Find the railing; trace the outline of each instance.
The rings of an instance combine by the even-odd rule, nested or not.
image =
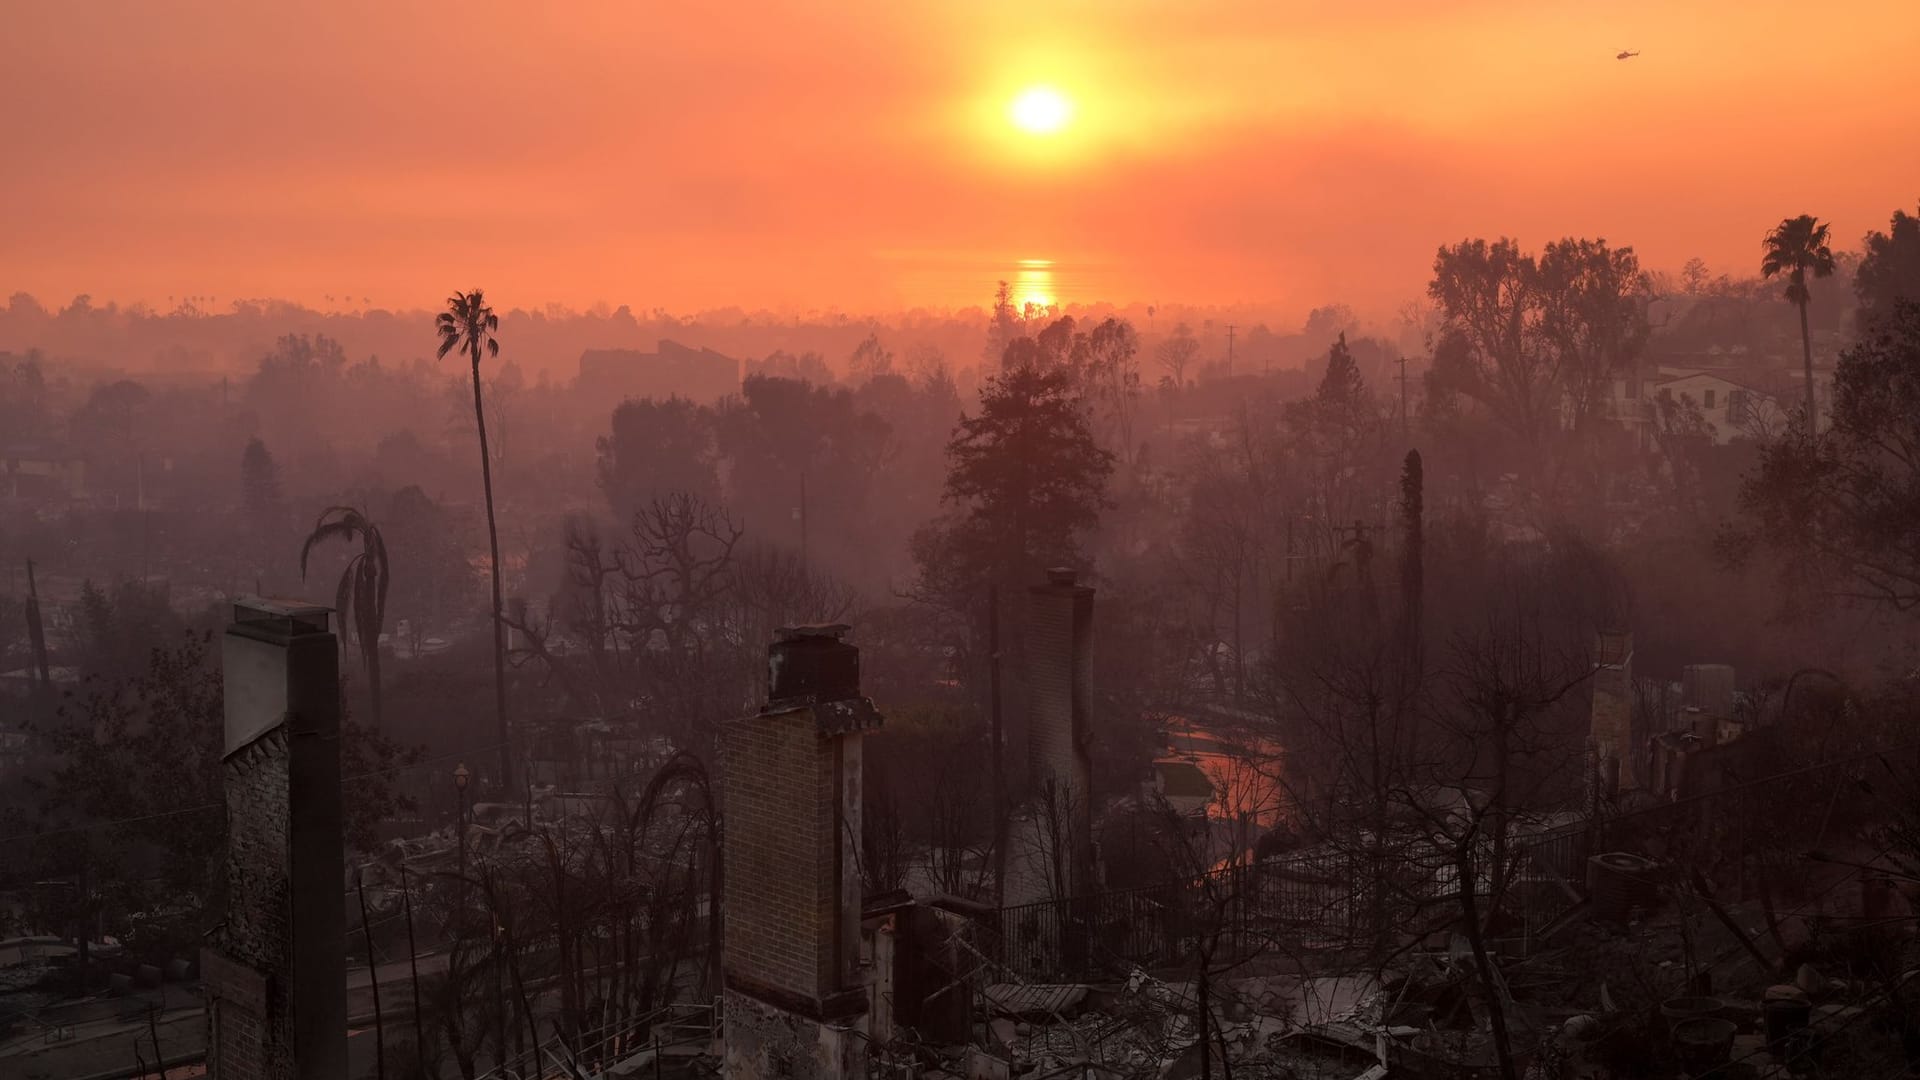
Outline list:
[[[1266,949],[1284,930],[1290,939],[1307,941],[1327,930],[1351,931],[1374,913],[1361,861],[1341,852],[1316,852],[1250,864],[1227,866],[1193,878],[1151,886],[1004,908],[999,914],[997,962],[1022,979],[1038,980],[1179,964],[1204,950],[1218,957],[1251,955]],[[1397,889],[1387,888],[1383,908],[1403,904]]]
[[[1001,909],[993,960],[1027,982],[1072,979],[1189,963],[1204,946],[1219,960],[1250,957],[1283,941],[1293,950],[1361,943],[1378,934],[1399,934],[1458,896],[1457,872],[1433,845],[1416,842],[1389,851],[1320,851],[1224,868],[1190,879]],[[1734,783],[1692,798],[1592,821],[1585,819],[1510,839],[1497,934],[1525,939],[1536,938],[1585,900],[1587,859],[1603,851],[1630,851],[1696,868],[1736,889],[1760,872],[1769,852],[1800,852],[1865,819],[1876,799],[1867,781],[1880,751]],[[1483,838],[1475,852],[1481,896],[1487,896],[1493,883],[1491,843]],[[1913,754],[1904,746],[1884,754]]]

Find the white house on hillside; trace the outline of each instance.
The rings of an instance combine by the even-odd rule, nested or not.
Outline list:
[[[1784,431],[1804,393],[1803,376],[1796,372],[1760,372],[1723,368],[1682,368],[1662,365],[1653,376],[1639,380],[1637,388],[1631,380],[1615,380],[1606,416],[1635,432],[1641,445],[1650,445],[1657,435],[1685,424],[1694,408],[1716,444],[1725,444],[1737,437],[1766,440]],[[1823,419],[1829,411],[1831,376],[1816,369],[1816,407]]]

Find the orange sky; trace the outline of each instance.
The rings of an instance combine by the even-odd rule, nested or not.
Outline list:
[[[320,304],[325,294],[367,296],[384,306],[431,306],[450,289],[482,283],[500,305],[620,303],[681,311],[723,305],[867,310],[980,303],[1021,258],[1053,260],[1062,299],[1308,305],[1334,298],[1382,313],[1421,290],[1436,245],[1470,235],[1601,235],[1666,268],[1699,253],[1718,269],[1751,270],[1765,228],[1789,213],[1818,212],[1846,244],[1920,200],[1920,19],[1911,0],[1809,4],[1758,0],[1305,0],[1203,0],[1037,4],[992,0],[568,4],[84,0],[9,3],[0,24],[0,291],[163,303],[169,295],[276,296]],[[1075,124],[1039,141],[1006,123],[1005,103],[1030,83],[1052,83],[1076,103]]]

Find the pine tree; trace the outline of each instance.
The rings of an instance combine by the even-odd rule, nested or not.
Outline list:
[[[1345,340],[1345,333],[1341,332],[1329,351],[1328,365],[1317,392],[1318,401],[1326,405],[1345,408],[1357,405],[1364,397],[1366,390],[1364,380]]]

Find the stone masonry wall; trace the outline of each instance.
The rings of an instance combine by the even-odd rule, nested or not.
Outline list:
[[[209,981],[209,996],[214,999],[208,1022],[216,1029],[209,1041],[218,1051],[210,1061],[214,1080],[285,1080],[294,1076],[293,1039],[290,1004],[291,934],[288,737],[284,726],[274,728],[228,757],[224,764],[228,822],[227,873],[229,893],[227,920],[216,943],[219,954],[245,971],[233,977]]]
[[[868,1075],[868,1036],[855,1025],[821,1024],[732,990],[725,992],[726,1038],[722,1075],[733,1080],[858,1080]]]

